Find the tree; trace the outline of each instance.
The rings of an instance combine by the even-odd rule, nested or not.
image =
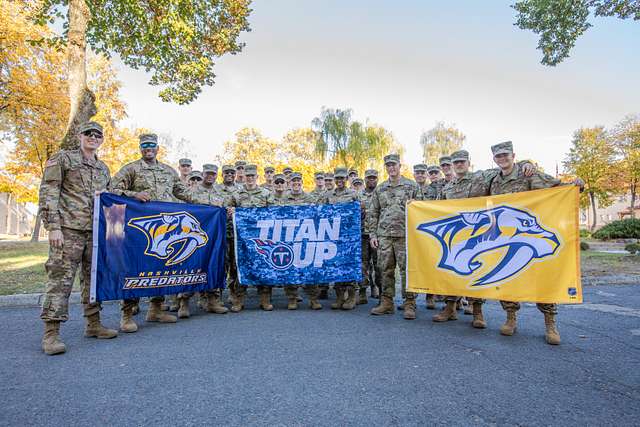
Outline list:
[[[611,132],[611,138],[613,142],[616,153],[619,159],[615,169],[622,182],[621,187],[630,194],[630,213],[632,218],[635,218],[635,210],[634,210],[640,183],[640,116],[634,116],[630,115],[621,121]]]
[[[585,183],[584,191],[581,195],[581,207],[591,206],[593,215],[591,230],[595,230],[597,225],[596,200],[601,207],[609,206],[612,202],[612,182],[611,177],[612,165],[615,160],[615,150],[603,126],[591,128],[582,128],[575,132],[573,137],[572,146],[563,163],[566,170],[573,175],[580,177]]]
[[[249,7],[251,0],[171,0],[142,2],[135,0],[33,0],[24,3],[35,13],[35,22],[42,25],[61,20],[65,33],[56,37],[42,37],[33,41],[66,47],[68,62],[68,89],[70,109],[62,147],[76,147],[76,127],[96,114],[95,99],[87,85],[86,62],[86,45],[108,57],[112,53],[117,53],[124,63],[135,69],[141,68],[153,74],[149,84],[162,87],[159,94],[162,100],[185,104],[194,100],[205,85],[213,85],[215,76],[213,66],[216,59],[227,53],[236,54],[245,46],[237,41],[241,31],[249,31],[248,16],[251,11]]]
[[[259,129],[245,127],[236,132],[234,140],[229,140],[224,143],[224,152],[221,160],[226,163],[231,163],[239,160],[243,160],[261,167],[275,164],[277,155],[278,146],[277,141],[263,136]]]
[[[555,66],[567,58],[577,39],[593,25],[588,21],[591,15],[598,17],[616,17],[620,19],[627,19],[640,20],[640,3],[636,0],[521,0],[511,6],[517,11],[517,19],[515,25],[524,30],[530,30],[540,35],[537,49],[541,50],[543,54],[541,63],[550,66]]]
[[[440,156],[441,157],[462,149],[466,137],[461,131],[456,128],[455,124],[447,125],[439,120],[434,127],[427,131],[422,133],[420,140],[420,144],[423,149],[423,157],[426,164],[431,165],[438,165]]]

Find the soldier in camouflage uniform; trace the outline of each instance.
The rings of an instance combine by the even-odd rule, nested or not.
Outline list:
[[[323,204],[332,204],[356,201],[360,201],[358,196],[355,191],[346,187],[348,172],[347,168],[336,168],[333,175],[335,179],[336,188],[325,193],[323,200]],[[330,306],[333,309],[338,309],[349,310],[354,309],[356,305],[355,290],[356,283],[352,282],[339,282],[334,285],[334,289],[336,293],[336,302]],[[348,297],[345,300],[345,291]]]
[[[268,166],[264,168],[264,174],[265,182],[260,186],[268,189],[273,192],[273,183],[275,171],[275,168],[271,166]]]
[[[227,287],[230,296],[233,291],[231,289],[236,289],[238,285],[238,278],[235,257],[235,239],[233,227],[233,222],[230,218],[227,222],[227,246],[225,254],[225,273],[227,281]],[[236,173],[235,166],[227,164],[222,166],[222,183],[217,185],[216,188],[226,201],[228,206],[230,206],[232,195],[241,187],[235,184],[235,179]],[[232,305],[231,312],[237,312],[241,310],[236,311]]]
[[[351,188],[359,194],[363,191],[364,182],[362,178],[356,177],[352,180],[351,184]]]
[[[276,174],[274,178],[274,184],[272,192],[275,204],[281,206],[285,204],[286,196],[287,192],[286,187],[286,182],[285,178],[283,174]]]
[[[239,186],[240,186],[245,183],[245,169],[247,162],[242,160],[240,160],[235,162],[235,184]]]
[[[351,187],[354,179],[358,176],[358,172],[356,169],[352,168],[348,170],[348,185],[350,189]]]
[[[76,150],[61,151],[53,156],[47,161],[39,193],[39,210],[45,229],[49,231],[49,257],[45,265],[48,278],[40,317],[44,321],[45,329],[41,347],[45,353],[50,355],[64,353],[66,348],[59,335],[60,323],[68,321],[68,302],[77,270],[81,268],[80,282],[84,316],[86,320],[85,337],[112,338],[117,336],[117,331],[103,327],[100,321],[101,304],[89,302],[92,250],[93,205],[95,194],[106,190],[110,183],[110,172],[106,164],[99,160],[96,155],[97,150],[103,142],[103,129],[98,123],[88,122],[79,127],[80,148]]]
[[[416,294],[406,291],[406,252],[405,219],[406,205],[408,201],[416,199],[418,195],[418,189],[416,183],[400,175],[400,159],[398,154],[390,154],[384,157],[384,162],[389,178],[375,189],[368,212],[368,227],[371,245],[378,250],[378,259],[379,267],[382,273],[382,282],[383,290],[380,304],[371,310],[372,315],[392,314],[395,308],[393,302],[395,295],[395,267],[399,267],[404,300],[404,319],[411,320],[416,318]]]
[[[222,207],[228,204],[223,195],[215,184],[218,169],[216,165],[210,164],[203,164],[203,181],[196,187],[192,191],[192,195],[193,203],[214,206],[218,206]],[[208,312],[219,314],[226,314],[228,310],[221,301],[222,292],[220,288],[208,291],[202,292],[201,296],[205,300],[201,307]],[[184,304],[188,312],[188,296]]]
[[[302,186],[302,175],[298,172],[291,173],[291,190],[286,192],[282,205],[287,206],[312,205],[315,203],[313,197],[303,191]],[[314,310],[319,310],[323,308],[318,302],[318,298],[319,290],[318,285],[307,285],[303,287],[306,294],[309,299],[309,307]],[[296,310],[298,307],[298,294],[297,292],[298,286],[292,285],[285,285],[285,293],[288,299],[288,310]]]
[[[441,167],[433,165],[428,167],[428,173],[430,181],[429,188],[423,195],[423,200],[438,200],[442,199],[442,191],[447,181],[442,177],[441,172]]]
[[[537,172],[530,176],[526,175],[521,165],[515,162],[515,157],[511,140],[491,147],[494,159],[500,170],[490,184],[489,191],[491,195],[507,194],[553,187],[562,185],[560,181],[542,172]],[[546,332],[545,337],[547,344],[556,345],[561,343],[560,335],[557,329],[555,319],[557,312],[557,304],[537,303],[537,307],[544,315]],[[514,334],[517,328],[516,314],[520,307],[520,302],[500,301],[503,308],[507,313],[507,319],[500,329],[502,335],[510,336]],[[583,187],[583,182],[578,178],[573,184]]]
[[[441,170],[442,170],[444,177],[445,184],[451,181],[455,178],[455,174],[453,170],[453,166],[451,156],[442,156],[439,160]]]
[[[414,179],[418,187],[418,199],[422,200],[421,196],[428,191],[429,183],[427,180],[427,176],[428,166],[425,164],[416,164],[413,168]]]
[[[308,194],[312,200],[312,204],[317,204],[322,203],[325,191],[325,173],[317,170],[314,174],[315,186],[313,190]],[[319,290],[318,299],[328,299],[328,294],[329,284],[319,284]]]
[[[188,187],[191,189],[196,188],[203,180],[202,172],[198,171],[192,171],[188,176]]]
[[[293,169],[291,167],[287,166],[285,166],[284,168],[283,166],[282,174],[284,175],[286,183],[286,190],[290,190],[291,186],[290,178],[292,173],[293,173]]]
[[[369,169],[365,171],[365,187],[360,196],[365,214],[365,227],[363,237],[364,242],[362,247],[363,255],[363,262],[366,272],[366,279],[371,288],[371,294],[372,298],[379,299],[382,291],[381,280],[381,273],[378,267],[377,256],[377,250],[370,245],[370,235],[367,227],[368,217],[367,217],[372,197],[375,189],[378,183],[378,171],[373,169]]]
[[[330,172],[326,173],[325,173],[324,177],[325,185],[325,191],[330,191],[334,190],[335,186],[334,178],[334,174]]]
[[[179,160],[179,173],[180,179],[185,185],[189,183],[188,182],[189,176],[192,171],[192,163],[191,159],[185,158],[183,158]]]
[[[234,193],[231,198],[231,206],[244,208],[253,207],[264,207],[276,205],[272,194],[269,190],[260,187],[256,185],[257,173],[257,166],[252,164],[246,166],[244,171],[246,180],[245,184]],[[239,285],[234,289],[230,289],[232,302],[232,311],[239,312],[244,306],[244,302],[246,295],[246,286]],[[271,302],[272,286],[259,286],[256,287],[260,296],[260,306],[263,310],[268,311],[274,310]]]
[[[158,146],[156,134],[144,134],[140,137],[140,146],[141,158],[122,167],[114,177],[112,183],[112,192],[137,199],[142,202],[153,201],[161,201],[174,202],[179,199],[188,203],[192,201],[188,187],[180,180],[178,174],[168,165],[157,161]],[[176,317],[162,312],[161,307],[164,297],[160,296],[150,297],[150,303],[146,318],[147,322],[176,323]],[[137,332],[137,326],[133,319],[133,308],[138,303],[138,299],[123,300],[120,330],[129,333]]]

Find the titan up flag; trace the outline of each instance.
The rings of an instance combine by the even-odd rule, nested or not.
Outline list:
[[[414,292],[504,300],[546,303],[582,303],[582,292],[580,279],[578,213],[578,189],[574,186],[561,186],[553,188],[487,197],[410,203],[407,209],[407,270],[408,290]]]
[[[90,298],[92,302],[202,291],[209,289],[224,287],[224,266],[226,239],[226,210],[219,207],[162,202],[144,202],[103,192],[99,197],[95,197],[93,231],[93,251]]]
[[[361,229],[360,204],[356,202],[329,205],[287,206],[260,208],[236,208],[234,216],[235,246],[239,280],[242,285],[265,285],[314,284],[357,281],[362,280]]]

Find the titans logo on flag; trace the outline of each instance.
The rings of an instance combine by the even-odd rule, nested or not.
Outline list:
[[[275,243],[270,240],[263,240],[253,238],[255,239],[251,239],[255,245],[257,253],[263,256],[266,261],[274,268],[280,270],[285,270],[293,265],[294,255],[292,248],[288,244],[282,243]]]
[[[147,237],[147,246],[143,254],[165,260],[165,266],[180,264],[190,257],[197,249],[206,245],[208,241],[208,236],[203,230],[197,219],[187,212],[177,212],[173,213],[163,213],[130,219],[127,225],[139,230]]]
[[[555,255],[561,246],[557,233],[549,230],[539,223],[536,217],[529,212],[506,205],[502,205],[494,208],[469,212],[463,212],[457,215],[437,219],[421,224],[416,228],[438,240],[442,248],[442,253],[438,267],[462,276],[472,276],[481,270],[483,274],[476,274],[471,283],[471,287],[486,287],[493,286],[526,270],[535,262]],[[486,256],[496,253],[501,255],[492,257]]]

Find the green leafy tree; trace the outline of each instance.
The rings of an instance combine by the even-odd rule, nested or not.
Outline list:
[[[585,183],[584,191],[581,195],[581,206],[586,207],[590,205],[593,213],[592,218],[591,231],[595,230],[597,223],[596,207],[608,207],[612,202],[611,194],[615,191],[612,187],[612,165],[615,161],[615,149],[609,138],[603,126],[591,128],[582,128],[575,132],[573,137],[572,146],[563,163],[565,168],[570,174],[580,177]]]
[[[445,155],[449,155],[454,152],[462,149],[466,136],[453,124],[447,125],[443,122],[437,122],[435,126],[421,135],[420,140],[420,144],[423,150],[423,156],[425,164],[434,165],[439,164],[439,158]]]
[[[185,104],[194,100],[205,85],[213,85],[215,76],[213,69],[215,60],[227,53],[234,54],[242,50],[244,44],[237,41],[241,31],[249,31],[250,0],[155,0],[149,1],[127,0],[36,0],[24,2],[34,11],[34,18],[39,24],[52,23],[58,20],[62,22],[64,33],[60,36],[35,40],[34,43],[47,43],[66,47],[68,62],[68,74],[70,113],[63,143],[64,148],[76,146],[75,129],[78,124],[92,117],[96,113],[95,98],[87,86],[86,49],[88,44],[94,51],[108,55],[117,53],[124,63],[135,69],[141,68],[152,74],[150,84],[161,87],[159,94],[162,100]]]
[[[636,116],[630,115],[621,121],[611,132],[611,137],[619,160],[616,167],[617,175],[621,181],[620,185],[623,190],[630,194],[630,212],[631,218],[635,218],[635,206],[640,183],[640,116]]]
[[[640,20],[640,3],[636,0],[521,0],[512,5],[517,12],[515,25],[524,30],[530,30],[541,36],[537,48],[543,52],[541,63],[550,66],[555,66],[568,57],[578,38],[591,27],[590,17],[616,17],[622,19]]]

